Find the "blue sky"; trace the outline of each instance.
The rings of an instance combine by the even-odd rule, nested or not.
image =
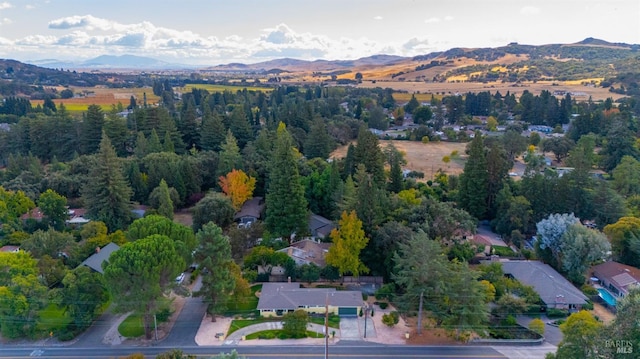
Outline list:
[[[106,54],[129,54],[152,57],[169,62],[209,65],[233,62],[251,63],[285,57],[310,60],[319,59],[353,59],[382,53],[405,56],[411,56],[458,47],[497,47],[513,42],[524,44],[573,43],[590,36],[614,42],[640,43],[640,1],[634,0],[305,0],[108,0],[0,0],[0,57],[28,61],[47,59],[72,60],[79,61]]]

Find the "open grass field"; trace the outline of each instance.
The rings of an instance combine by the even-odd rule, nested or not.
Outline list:
[[[444,94],[449,95],[458,93],[463,94],[470,92],[476,93],[480,92],[489,91],[494,94],[497,90],[503,95],[509,92],[519,97],[526,90],[534,94],[538,94],[543,90],[547,90],[553,93],[555,91],[565,91],[575,93],[572,97],[579,101],[586,101],[590,97],[595,101],[602,101],[610,97],[615,100],[625,96],[609,92],[607,88],[584,86],[580,82],[585,81],[589,82],[591,79],[586,80],[561,82],[563,81],[539,81],[535,83],[523,83],[516,86],[510,83],[495,82],[491,83],[467,82],[447,82],[443,83],[423,82],[383,81],[379,80],[375,82],[365,80],[357,87],[370,88],[382,87],[402,91],[407,91],[408,101],[412,93],[426,95],[430,100],[430,94]]]
[[[231,85],[225,85],[203,84],[188,84],[180,89],[180,91],[185,92],[190,92],[192,88],[204,89],[211,93],[219,92],[230,91],[234,93],[240,90],[246,89],[249,91],[253,91],[268,92],[272,91],[272,88],[258,87],[253,86]]]
[[[426,176],[419,181],[426,181],[432,179],[435,173],[440,169],[449,174],[458,174],[462,173],[464,166],[463,161],[455,160],[448,163],[442,162],[443,156],[449,156],[454,150],[463,156],[467,143],[445,142],[432,142],[425,144],[413,141],[402,141],[380,140],[381,149],[392,143],[400,151],[404,152],[407,164],[404,168],[415,171],[423,172]],[[331,155],[331,158],[342,158],[346,156],[348,146],[342,146],[334,151]]]

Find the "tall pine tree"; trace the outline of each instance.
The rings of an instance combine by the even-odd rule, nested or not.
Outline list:
[[[470,144],[469,152],[469,156],[465,164],[464,171],[460,176],[459,183],[459,205],[477,219],[484,219],[487,213],[487,202],[489,177],[483,139],[480,133],[476,132],[474,139]]]
[[[82,195],[87,212],[88,217],[95,220],[104,222],[111,231],[125,228],[129,223],[132,217],[132,207],[131,203],[132,191],[123,174],[122,165],[107,135],[103,132],[102,138],[97,156],[98,158],[88,177],[88,181],[83,188]]]
[[[268,190],[266,196],[266,225],[273,235],[289,238],[294,231],[300,235],[308,232],[308,219],[307,202],[304,195],[304,187],[301,182],[298,167],[296,150],[293,145],[293,141],[284,124],[280,122],[277,132],[277,136],[268,178]]]

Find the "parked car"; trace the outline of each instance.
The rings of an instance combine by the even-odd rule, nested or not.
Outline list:
[[[185,273],[184,272],[182,273],[178,276],[177,276],[175,280],[177,284],[181,284],[183,281],[185,277]]]

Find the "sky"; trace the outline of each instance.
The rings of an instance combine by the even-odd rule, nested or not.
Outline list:
[[[10,0],[0,0],[0,57],[27,62],[48,59],[80,62],[102,55],[134,55],[151,57],[165,62],[198,65],[214,65],[234,62],[253,63],[279,58],[346,60],[380,54],[415,56],[457,47],[498,47],[513,42],[534,45],[557,43],[573,43],[591,37],[613,42],[640,44],[640,0],[308,0]]]

